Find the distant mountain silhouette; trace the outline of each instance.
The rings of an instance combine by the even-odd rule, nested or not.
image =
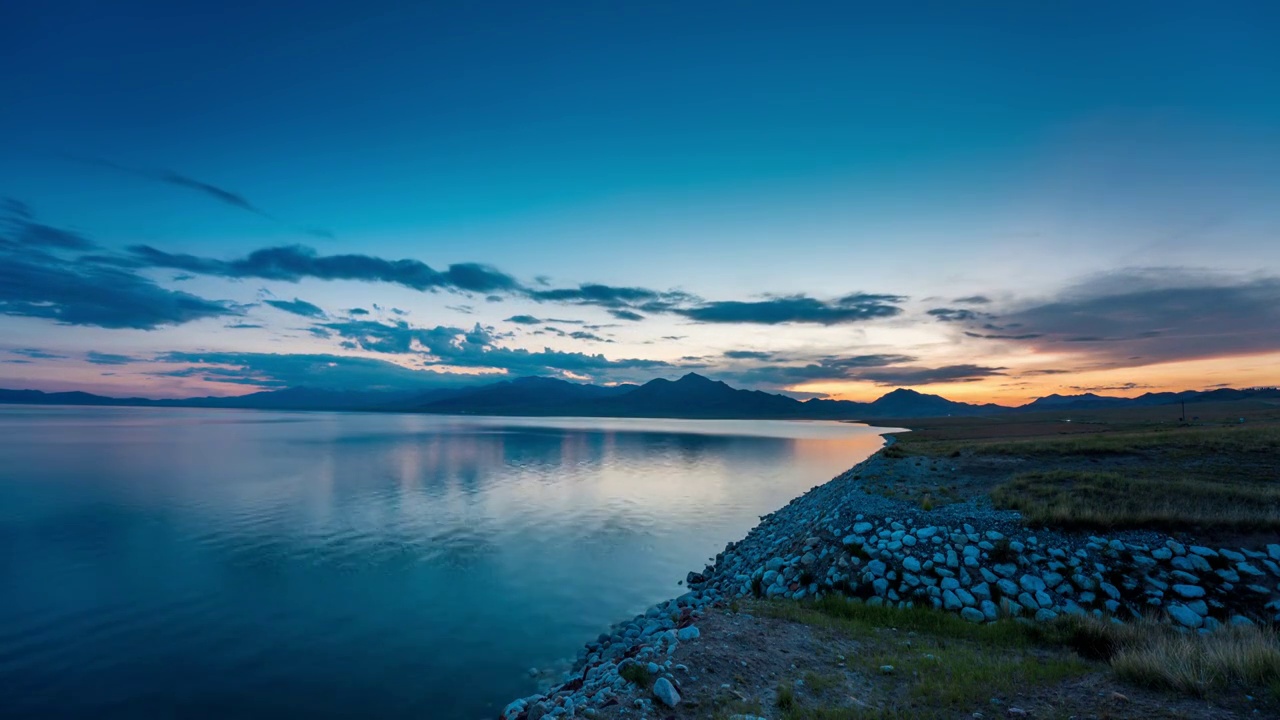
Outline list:
[[[1247,399],[1280,399],[1280,390],[1268,388],[1148,393],[1131,399],[1086,393],[1075,395],[1048,395],[1019,407],[957,402],[940,396],[899,388],[869,403],[822,399],[800,401],[784,395],[736,388],[692,372],[676,380],[656,379],[641,385],[598,386],[542,377],[517,378],[474,387],[412,391],[338,391],[299,387],[230,397],[205,397],[170,400],[107,397],[81,392],[45,393],[37,390],[0,390],[0,404],[180,407],[298,410],[347,410],[498,415],[624,417],[868,420],[872,419],[991,415],[1000,413],[1157,406],[1177,403],[1222,402]]]
[[[414,410],[442,413],[520,415],[556,415],[569,414],[578,405],[628,392],[635,389],[636,385],[602,386],[574,383],[558,379],[539,377],[526,377],[496,383],[469,390],[455,392],[448,397],[432,400],[413,406]]]

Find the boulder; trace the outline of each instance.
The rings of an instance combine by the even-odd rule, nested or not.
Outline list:
[[[1200,615],[1183,605],[1179,604],[1171,604],[1167,609],[1170,616],[1174,621],[1186,627],[1194,629],[1201,627],[1203,624],[1203,619]]]
[[[666,677],[657,679],[653,687],[653,694],[665,705],[673,708],[681,702],[681,696],[673,684]]]

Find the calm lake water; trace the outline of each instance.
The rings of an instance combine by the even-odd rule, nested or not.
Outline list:
[[[558,667],[609,625],[683,591],[676,582],[795,496],[852,466],[882,446],[877,429],[838,423],[587,419],[527,419],[181,409],[0,407],[0,717],[249,717],[493,718],[506,702],[537,689],[528,669]]]

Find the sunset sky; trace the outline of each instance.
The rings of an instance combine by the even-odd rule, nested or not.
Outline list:
[[[1130,395],[1157,390],[1280,383],[1280,6],[1271,2],[879,3],[474,3],[364,2],[180,3],[134,0],[105,3],[48,0],[0,6],[0,387],[154,396],[224,395],[292,386],[413,389],[533,374],[599,382],[632,382],[696,372],[740,386],[867,401],[900,386],[961,400],[1018,403],[1049,392]]]

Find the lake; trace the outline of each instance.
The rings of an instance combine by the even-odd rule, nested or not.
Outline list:
[[[522,418],[182,409],[0,406],[0,717],[335,717],[473,719],[495,717],[506,702],[537,690],[530,668],[560,671],[599,631],[685,589],[676,583],[794,497],[855,465],[883,445],[878,428],[823,422]]]

